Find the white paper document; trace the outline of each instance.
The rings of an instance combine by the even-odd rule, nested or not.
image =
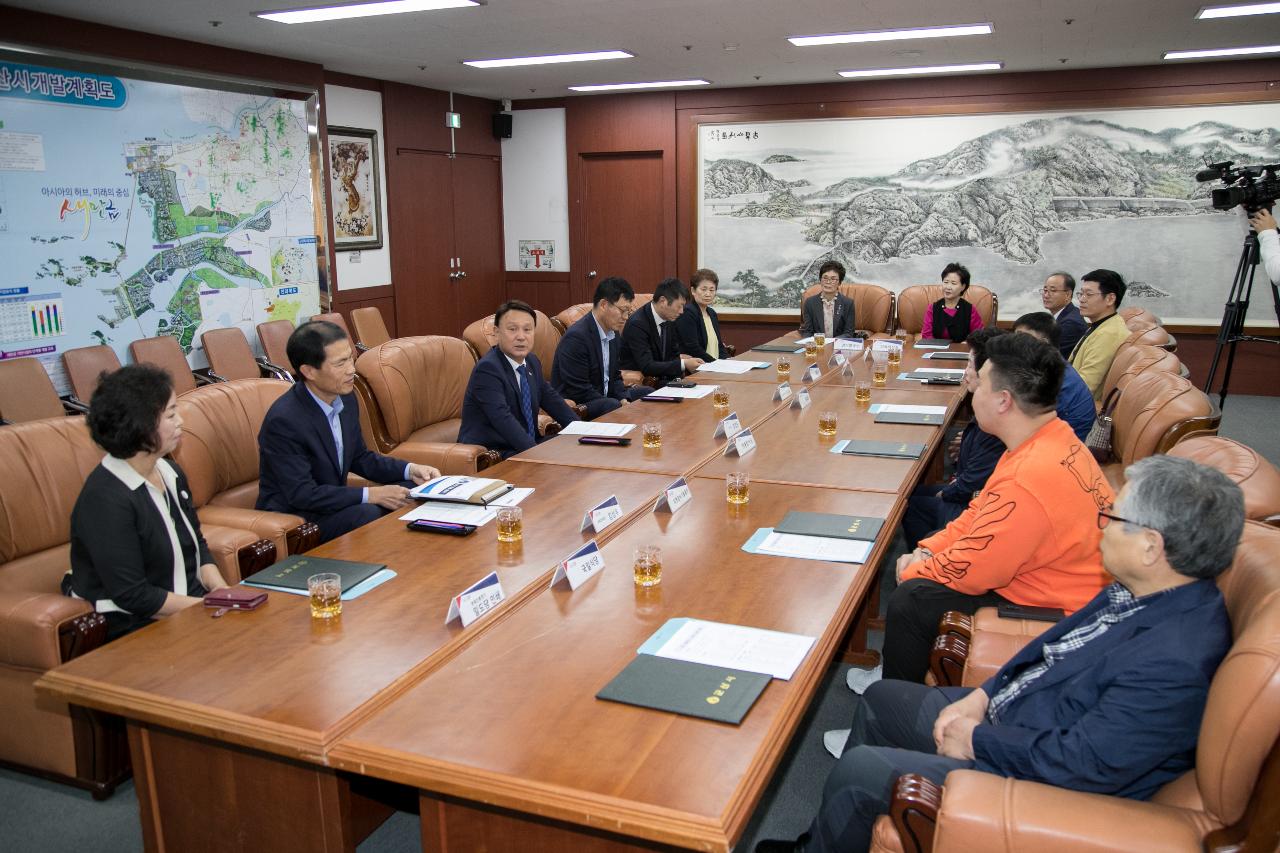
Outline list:
[[[769,675],[784,680],[790,679],[815,643],[815,637],[729,624],[692,619],[672,619],[639,649],[639,653],[712,666],[732,668]]]
[[[490,502],[487,506],[433,502],[423,503],[399,518],[407,522],[422,519],[472,525],[479,527],[484,525],[496,518],[497,509],[506,506],[516,506],[533,492],[534,488],[517,488]]]
[[[612,437],[622,437],[634,429],[635,424],[576,421],[560,430],[559,435],[578,435]]]
[[[881,412],[890,412],[908,414],[928,414],[945,415],[946,411],[946,406],[924,405],[882,404],[878,404],[878,409],[874,404],[872,408],[872,414],[877,414]]]
[[[649,396],[657,398],[677,398],[700,399],[710,395],[717,386],[711,385],[701,385],[690,388],[679,388],[666,386],[655,391]]]
[[[758,546],[758,552],[779,556],[795,557],[853,563],[864,563],[870,552],[873,543],[867,541],[789,534],[772,532]]]
[[[727,359],[721,359],[705,363],[697,368],[698,372],[733,374],[744,374],[753,369],[768,367],[769,363],[760,361],[742,361]]]

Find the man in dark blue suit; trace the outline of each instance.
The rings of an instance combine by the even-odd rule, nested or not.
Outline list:
[[[1072,365],[1067,363],[1058,397],[1057,410],[1058,417],[1067,422],[1080,440],[1084,441],[1093,427],[1096,417],[1096,409],[1092,393],[1082,378]],[[1059,349],[1061,329],[1047,312],[1032,312],[1019,317],[1014,324],[1014,332],[1030,334]]]
[[[689,298],[688,290],[679,279],[667,278],[658,284],[650,303],[634,313],[624,327],[622,338],[622,368],[641,372],[644,376],[656,378],[660,387],[671,381],[678,380],[704,363],[702,359],[680,352],[680,339],[676,324]]]
[[[587,419],[594,419],[650,392],[647,386],[624,387],[621,375],[620,335],[633,310],[634,290],[624,278],[608,277],[601,281],[594,294],[592,311],[568,328],[557,347],[552,366],[551,385],[563,397],[585,406]]]
[[[354,390],[355,360],[351,342],[339,325],[324,321],[312,321],[299,326],[289,338],[285,351],[300,380],[271,406],[259,431],[260,482],[256,508],[299,515],[320,526],[322,541],[327,541],[411,503],[406,480],[418,484],[440,475],[437,469],[380,455],[366,448],[360,429],[358,403]],[[346,484],[348,473],[382,485],[355,488]]]
[[[1075,279],[1067,272],[1056,272],[1047,277],[1041,291],[1043,307],[1051,314],[1058,325],[1060,336],[1059,348],[1065,359],[1069,359],[1073,349],[1086,330],[1086,323],[1078,308],[1073,302]]]
[[[537,413],[543,409],[563,426],[579,419],[555,390],[544,378],[540,362],[532,353],[536,322],[535,310],[523,301],[511,300],[500,305],[494,316],[497,344],[476,363],[464,396],[459,442],[479,445],[498,451],[504,458],[532,447],[538,442]]]
[[[875,817],[886,812],[897,776],[917,772],[940,785],[952,769],[970,769],[1082,791],[1145,799],[1194,766],[1196,745],[1210,682],[1231,644],[1231,624],[1214,578],[1230,565],[1244,525],[1242,490],[1219,471],[1179,457],[1158,454],[1127,468],[1127,482],[1115,504],[1098,511],[1104,564],[1116,580],[1084,607],[1029,644],[980,688],[939,688],[888,679],[869,686],[855,714],[852,734],[826,784],[821,808],[807,834],[795,842],[762,841],[756,851],[867,851]]]

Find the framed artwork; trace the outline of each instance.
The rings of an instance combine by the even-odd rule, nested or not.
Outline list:
[[[332,207],[330,214],[333,228],[335,251],[345,251],[382,248],[383,242],[383,228],[380,211],[378,140],[376,130],[332,126],[328,129],[327,161]]]
[[[1169,323],[1218,325],[1248,227],[1242,209],[1215,210],[1210,194],[1224,184],[1195,180],[1208,163],[1269,164],[1280,162],[1280,103],[1248,104],[699,124],[697,266],[714,268],[722,280],[716,305],[726,316],[797,312],[803,290],[817,281],[817,269],[828,260],[844,265],[848,281],[879,284],[895,292],[914,284],[934,284],[948,262],[964,263],[976,282],[997,292],[1004,320],[1041,308],[1039,292],[1046,275],[1062,270],[1078,277],[1096,267],[1117,270],[1130,285],[1124,304],[1147,308]],[[1270,301],[1254,293],[1249,324],[1273,323]]]

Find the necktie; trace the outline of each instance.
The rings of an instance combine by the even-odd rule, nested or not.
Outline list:
[[[530,437],[536,440],[536,424],[534,417],[531,396],[531,391],[527,376],[527,365],[522,365],[517,368],[519,376],[519,381],[522,407],[528,433]]]
[[[664,359],[667,357],[668,323],[664,322],[659,325],[660,337],[661,358]]]

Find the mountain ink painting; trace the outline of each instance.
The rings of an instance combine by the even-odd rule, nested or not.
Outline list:
[[[1125,303],[1147,308],[1168,323],[1219,323],[1248,227],[1242,210],[1216,211],[1208,199],[1221,182],[1197,183],[1194,175],[1208,164],[1230,160],[1239,165],[1280,163],[1280,103],[1055,113],[814,120],[700,126],[698,265],[717,270],[721,282],[718,304],[745,313],[798,308],[802,291],[817,281],[817,268],[830,259],[845,265],[849,281],[876,283],[897,292],[910,285],[937,283],[943,266],[955,260],[970,268],[974,282],[996,291],[1005,320],[1041,308],[1039,290],[1046,276],[1061,269],[1077,276],[1099,267],[1118,270],[1131,285]],[[1249,318],[1250,323],[1275,323],[1265,272],[1258,268]]]

